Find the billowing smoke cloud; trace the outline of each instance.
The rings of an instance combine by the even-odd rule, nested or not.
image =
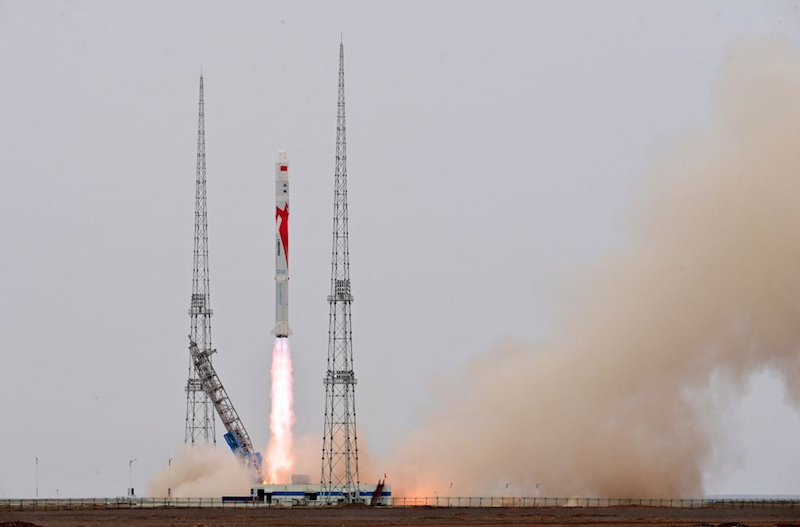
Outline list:
[[[147,497],[167,497],[167,489],[172,487],[172,498],[220,497],[224,495],[245,496],[249,495],[253,476],[251,472],[233,455],[227,447],[215,449],[211,446],[198,444],[193,447],[182,445],[173,460],[171,466],[166,466],[153,476],[147,486],[146,493]]]
[[[769,367],[789,379],[787,396],[796,407],[800,401],[800,331],[800,57],[786,44],[770,39],[732,49],[716,80],[711,122],[704,130],[676,146],[656,164],[644,196],[632,215],[630,246],[583,270],[574,278],[572,291],[558,307],[558,321],[549,340],[539,347],[512,343],[475,360],[447,392],[436,411],[396,457],[401,465],[391,472],[401,495],[464,495],[495,494],[507,483],[542,482],[547,496],[673,497],[702,495],[704,469],[720,451],[719,413],[753,371]]]
[[[293,452],[296,461],[294,473],[307,475],[313,483],[319,483],[321,478],[321,465],[322,439],[320,435],[308,433],[294,437]],[[362,428],[358,425],[357,432],[358,441],[359,471],[361,484],[375,484],[384,474],[374,465],[366,435]],[[334,476],[340,478],[344,476],[343,463],[334,468]]]

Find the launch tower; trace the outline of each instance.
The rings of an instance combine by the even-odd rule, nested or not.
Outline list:
[[[190,339],[201,353],[212,353],[211,332],[211,319],[209,275],[207,222],[206,173],[203,78],[201,73],[199,84],[199,106],[197,152],[194,245],[192,293],[189,311],[190,319]],[[190,354],[189,374],[186,389],[187,398],[185,432],[185,442],[193,445],[198,441],[216,444],[214,408],[195,367],[194,360]]]
[[[345,122],[344,64],[344,50],[340,43],[336,146],[331,287],[329,297],[329,335],[327,369],[324,382],[326,392],[325,419],[323,442],[320,499],[325,500],[342,500],[350,502],[360,499],[355,401],[354,393],[356,382],[353,367],[351,309],[353,298],[351,294],[349,258]]]

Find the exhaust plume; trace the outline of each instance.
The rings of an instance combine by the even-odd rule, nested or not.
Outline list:
[[[532,486],[542,481],[541,496],[668,497],[701,496],[704,470],[724,445],[718,434],[720,412],[753,372],[769,367],[786,379],[787,399],[800,408],[800,385],[792,381],[800,376],[800,59],[786,42],[765,40],[732,49],[715,82],[715,101],[710,126],[674,147],[655,166],[643,198],[632,214],[630,246],[579,272],[558,307],[557,322],[549,339],[542,345],[508,344],[474,361],[446,392],[440,406],[397,454],[396,495],[446,495],[451,481],[456,496],[496,494],[510,480],[519,496],[526,478]]]
[[[281,483],[289,481],[294,464],[294,455],[292,447],[292,430],[295,420],[293,408],[293,384],[291,355],[288,338],[276,338],[272,356],[271,377],[271,388],[270,439],[267,450],[267,478],[269,483]]]

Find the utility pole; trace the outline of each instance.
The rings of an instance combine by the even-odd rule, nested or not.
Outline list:
[[[203,77],[201,72],[199,84],[199,99],[197,153],[193,267],[192,292],[189,311],[190,319],[190,340],[196,344],[200,352],[211,353],[211,320],[209,270],[206,182],[206,162],[204,116],[204,92]],[[198,441],[216,445],[214,408],[199,376],[191,354],[186,389],[187,398],[185,432],[185,442],[193,446]]]
[[[130,498],[134,498],[134,489],[132,481],[132,464],[139,459],[135,458],[130,460],[129,461],[129,489],[128,493]]]
[[[347,196],[346,143],[344,73],[344,48],[341,42],[339,52],[339,70],[336,139],[336,158],[335,171],[331,287],[329,297],[329,332],[327,369],[324,379],[326,397],[322,455],[321,488],[321,499],[328,501],[337,499],[340,494],[347,503],[360,500],[356,417],[354,392],[356,383],[353,366],[351,307],[353,299],[350,280],[348,211]]]
[[[173,458],[169,458],[168,463],[168,498],[171,498],[171,463]]]
[[[38,457],[35,457],[35,498],[38,499],[38,467],[39,463],[38,461]]]
[[[524,506],[527,507],[528,499],[528,490],[529,480],[527,479],[525,479],[525,497]]]

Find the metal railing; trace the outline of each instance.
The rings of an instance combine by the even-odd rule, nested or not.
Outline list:
[[[634,499],[612,498],[564,498],[484,497],[441,497],[413,498],[398,497],[390,498],[392,507],[493,507],[526,508],[563,507],[586,508],[631,507],[692,508],[751,508],[766,509],[785,508],[789,509],[800,508],[800,500],[788,499],[688,499]]]
[[[690,509],[711,508],[740,509],[800,509],[800,500],[792,499],[630,499],[604,498],[550,498],[492,497],[384,497],[381,506],[399,508],[422,507],[471,507],[488,508],[493,507],[526,508],[563,507],[584,508],[631,507],[652,507]],[[303,499],[294,499],[289,502],[226,501],[219,498],[119,498],[26,499],[0,499],[0,512],[19,510],[60,510],[182,508],[272,508],[337,506],[327,502]]]

